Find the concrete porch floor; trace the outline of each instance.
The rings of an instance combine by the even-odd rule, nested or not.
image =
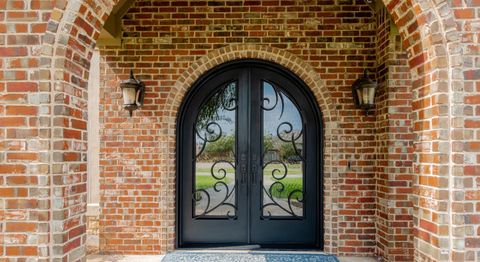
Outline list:
[[[88,255],[87,258],[87,262],[161,262],[165,255],[146,255],[142,256],[136,255]],[[376,262],[377,260],[372,257],[338,257],[340,262]]]

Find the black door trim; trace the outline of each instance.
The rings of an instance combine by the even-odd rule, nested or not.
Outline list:
[[[317,188],[316,192],[317,204],[317,219],[316,223],[317,233],[317,244],[312,248],[324,250],[324,202],[323,197],[324,188],[323,177],[324,171],[323,156],[324,158],[323,144],[324,140],[323,117],[315,97],[308,86],[296,75],[286,68],[278,64],[263,60],[253,59],[242,59],[224,63],[209,70],[205,73],[195,82],[187,93],[181,105],[176,118],[176,199],[175,203],[176,213],[175,230],[176,236],[175,247],[178,248],[182,247],[182,230],[181,226],[182,216],[182,210],[181,205],[182,201],[181,186],[183,184],[182,169],[181,149],[185,146],[181,133],[183,129],[183,120],[189,104],[200,91],[198,87],[216,75],[226,70],[234,68],[247,67],[251,65],[258,67],[262,67],[279,73],[287,77],[299,86],[303,94],[313,110],[315,122],[318,132],[319,143],[316,145],[318,154],[317,165],[317,169],[320,173],[317,180]]]

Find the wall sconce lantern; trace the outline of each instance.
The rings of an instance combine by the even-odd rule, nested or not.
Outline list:
[[[121,82],[120,86],[122,90],[124,103],[124,108],[129,111],[131,117],[133,111],[137,109],[143,105],[145,93],[145,84],[139,80],[136,80],[133,74],[133,70],[131,70],[129,79]]]
[[[368,76],[368,72],[367,68],[364,72],[364,76],[358,79],[353,83],[352,88],[353,97],[356,107],[360,108],[365,110],[365,114],[368,115],[369,110],[375,107],[375,93],[377,86],[377,82],[372,80]]]

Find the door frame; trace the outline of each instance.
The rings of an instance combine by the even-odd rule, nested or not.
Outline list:
[[[302,79],[283,66],[269,61],[257,59],[240,59],[223,63],[209,70],[197,79],[191,86],[184,98],[180,106],[176,119],[176,132],[175,130],[176,139],[175,154],[176,158],[175,162],[176,166],[175,219],[175,233],[176,237],[175,244],[175,248],[182,248],[182,209],[181,205],[183,198],[181,190],[183,182],[182,157],[181,151],[185,143],[180,131],[183,130],[183,118],[191,101],[199,91],[202,84],[223,71],[234,68],[247,67],[249,64],[265,68],[283,74],[291,80],[298,86],[313,110],[316,128],[317,128],[320,142],[315,146],[318,153],[316,168],[320,174],[317,180],[316,190],[317,208],[316,234],[317,242],[315,249],[324,250],[324,156],[324,142],[325,134],[323,124],[323,116],[316,99],[310,88],[305,83]]]

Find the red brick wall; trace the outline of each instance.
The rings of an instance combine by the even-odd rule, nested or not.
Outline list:
[[[414,200],[414,233],[415,257],[420,260],[459,261],[474,260],[478,255],[477,236],[475,232],[478,226],[475,222],[465,225],[465,218],[472,213],[476,200],[464,194],[465,186],[473,191],[479,190],[472,183],[474,174],[467,172],[479,166],[478,157],[479,148],[474,148],[479,138],[467,129],[467,121],[475,117],[473,110],[479,103],[468,99],[478,96],[478,79],[479,65],[473,62],[472,50],[478,50],[478,38],[472,37],[478,29],[473,21],[478,19],[479,4],[472,1],[384,1],[400,32],[404,46],[407,50],[413,83],[413,101],[412,105],[415,137],[414,144],[414,173],[418,175],[415,181]],[[471,17],[474,12],[477,17]]]
[[[112,7],[112,3],[108,1],[85,1],[85,3],[77,1],[56,1],[57,7],[51,14],[42,46],[42,55],[50,58],[42,60],[45,64],[40,65],[40,77],[42,82],[51,98],[48,119],[50,126],[49,149],[50,158],[49,163],[50,194],[49,257],[54,260],[73,261],[83,260],[85,253],[86,233],[87,175],[87,122],[88,114],[87,109],[89,68],[92,51],[102,25]],[[61,13],[62,8],[69,11]]]
[[[101,50],[104,81],[101,98],[102,138],[101,147],[102,209],[100,236],[102,251],[137,253],[169,249],[173,246],[174,219],[173,201],[158,205],[162,197],[174,198],[174,166],[162,171],[159,157],[164,151],[160,143],[164,138],[159,128],[166,113],[175,118],[177,112],[165,112],[165,98],[175,90],[174,85],[179,78],[196,60],[218,48],[234,44],[259,44],[285,50],[311,65],[322,80],[339,116],[335,123],[337,140],[335,144],[337,152],[334,157],[342,166],[335,166],[335,171],[327,175],[331,178],[335,177],[336,199],[327,209],[335,209],[336,228],[325,228],[338,239],[338,243],[328,242],[331,248],[341,253],[372,255],[375,251],[375,182],[374,177],[375,141],[375,116],[364,117],[363,112],[354,108],[350,86],[362,73],[364,68],[372,69],[375,65],[375,16],[368,5],[349,1],[336,3],[309,1],[300,3],[293,1],[225,1],[209,2],[165,1],[159,2],[137,1],[123,20],[122,48],[109,47]],[[147,95],[145,107],[130,119],[121,107],[122,103],[117,81],[119,76],[126,77],[130,68],[134,68],[137,75],[147,83]],[[346,169],[347,161],[351,161],[351,170]],[[332,180],[328,181],[328,190],[332,190]],[[168,218],[162,222],[154,223],[161,217]],[[161,230],[167,231],[163,236]]]
[[[376,173],[377,215],[377,240],[378,254],[383,257],[385,261],[413,261],[413,204],[412,200],[413,186],[413,141],[414,137],[412,119],[412,94],[411,79],[407,56],[401,45],[401,39],[385,8],[381,8],[377,13],[377,80],[379,84],[377,95],[377,150]]]
[[[44,260],[75,261],[84,257],[86,188],[86,121],[87,115],[86,108],[89,56],[95,36],[101,28],[104,9],[111,8],[106,0],[101,7],[92,2],[70,1],[33,1],[0,1],[0,257],[14,261]],[[64,9],[69,9],[69,14],[64,16]],[[93,24],[80,23],[87,20]]]
[[[452,214],[451,220],[452,224],[451,229],[453,251],[454,259],[467,261],[480,260],[480,178],[480,54],[480,39],[479,35],[480,29],[479,25],[480,15],[480,1],[452,1],[451,5],[454,15],[454,21],[451,26],[455,26],[459,31],[463,32],[460,38],[462,46],[453,46],[462,55],[451,56],[450,64],[463,66],[463,70],[453,70],[451,87],[452,93],[450,98],[453,104],[450,112],[451,116],[450,120],[452,129],[451,140],[451,184],[452,188],[450,209]]]
[[[22,257],[75,259],[83,255],[85,188],[85,171],[77,168],[85,165],[85,157],[72,159],[58,156],[84,155],[86,148],[81,146],[85,138],[64,137],[64,129],[74,129],[86,135],[83,127],[73,128],[73,120],[85,121],[87,112],[82,104],[86,97],[85,83],[88,77],[88,65],[92,48],[95,44],[99,31],[116,1],[21,1],[0,1],[0,148],[0,240],[0,255],[13,259]],[[415,180],[414,211],[415,258],[419,260],[478,260],[480,237],[477,215],[479,207],[477,173],[480,165],[478,124],[480,95],[478,52],[478,22],[479,6],[477,1],[383,0],[399,29],[407,54],[413,82],[413,118],[415,138],[414,172],[424,179]],[[345,152],[334,150],[338,143],[333,143],[331,158],[340,164],[328,167],[333,175],[331,201],[338,203],[336,182],[341,181],[343,187],[347,164]],[[166,215],[169,221],[157,220],[156,229],[166,240],[171,238],[173,216]],[[169,160],[160,170],[168,174],[163,182],[173,183],[173,161]],[[339,237],[337,228],[347,223],[331,220],[330,240],[336,242]],[[174,114],[167,112],[164,122],[171,125],[163,130],[166,137],[172,136]],[[170,138],[162,145],[162,159],[168,159],[174,147]],[[159,194],[163,203],[173,203],[173,193],[162,187]],[[68,108],[68,112],[59,117],[69,121],[52,121],[56,117],[55,108]],[[7,110],[9,105],[31,107],[27,111]],[[338,216],[337,207],[332,203],[327,209],[333,217]],[[172,82],[172,79],[154,79],[159,82]],[[344,239],[340,246],[350,248]],[[367,215],[367,229],[372,227]],[[45,95],[39,101],[34,95]],[[366,187],[373,184],[365,178]],[[334,12],[328,11],[321,14],[330,15]],[[301,54],[312,57],[319,54]],[[165,241],[160,244],[169,247]],[[173,208],[167,204],[165,209]],[[22,97],[16,100],[15,95]]]
[[[45,3],[40,6],[35,1],[30,7],[23,1],[0,1],[0,258],[15,257],[19,256],[44,258],[48,256],[50,210],[50,189],[51,181],[49,175],[49,138],[50,134],[48,117],[51,98],[49,92],[49,87],[39,84],[38,68],[42,62],[38,50],[50,16],[52,3]]]

